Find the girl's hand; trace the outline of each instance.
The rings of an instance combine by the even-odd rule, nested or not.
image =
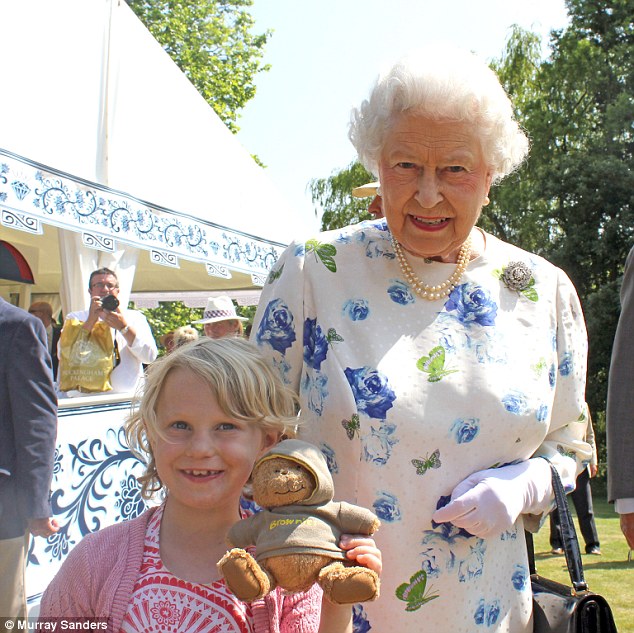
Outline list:
[[[379,575],[382,573],[382,556],[381,551],[376,545],[374,539],[368,536],[343,534],[341,538],[339,545],[346,553],[347,558],[374,571]]]

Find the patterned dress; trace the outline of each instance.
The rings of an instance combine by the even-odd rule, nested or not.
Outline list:
[[[206,585],[184,581],[178,578],[165,568],[160,557],[159,540],[160,527],[164,506],[160,506],[149,522],[146,533],[141,573],[134,587],[133,594],[121,628],[121,633],[156,633],[160,632],[197,633],[253,633],[251,609],[248,605],[237,600],[222,580]]]
[[[430,519],[435,510],[448,502],[452,489],[471,473],[543,454],[557,466],[568,488],[590,453],[583,439],[586,425],[585,386],[587,343],[584,321],[575,290],[565,274],[545,260],[486,235],[486,252],[472,261],[462,279],[446,300],[431,302],[418,298],[405,282],[390,243],[390,233],[383,219],[323,234],[304,243],[293,243],[276,263],[263,290],[251,337],[301,396],[301,437],[320,446],[327,458],[335,481],[335,498],[373,509],[383,523],[375,538],[385,559],[380,600],[355,607],[355,631],[531,632],[531,594],[523,529],[527,522],[535,529],[540,517],[522,517],[512,529],[495,538],[481,539],[449,524],[436,524]],[[455,266],[421,259],[413,268],[427,284],[438,284],[449,277]]]

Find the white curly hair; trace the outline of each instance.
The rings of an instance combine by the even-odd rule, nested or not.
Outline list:
[[[470,123],[480,139],[483,153],[495,184],[518,167],[528,155],[529,145],[528,138],[514,117],[512,104],[494,71],[474,54],[455,48],[435,48],[430,50],[413,52],[402,58],[379,75],[369,97],[359,107],[352,110],[349,137],[365,167],[377,177],[379,157],[390,127],[401,113],[410,112],[434,119],[453,120]]]

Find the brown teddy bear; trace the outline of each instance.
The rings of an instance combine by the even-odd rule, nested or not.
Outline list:
[[[313,583],[318,582],[327,598],[335,604],[352,604],[376,599],[379,594],[379,577],[372,569],[352,564],[338,544],[342,533],[372,535],[380,525],[378,518],[369,510],[343,502],[333,502],[334,485],[323,454],[314,445],[298,440],[284,440],[267,452],[255,465],[252,476],[253,498],[264,510],[235,524],[226,538],[232,549],[219,561],[218,567],[229,588],[240,600],[248,602],[261,598],[277,586],[291,592],[306,591]],[[255,559],[244,548],[253,545],[256,549]]]

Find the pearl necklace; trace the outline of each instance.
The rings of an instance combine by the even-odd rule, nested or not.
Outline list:
[[[461,247],[458,255],[456,268],[450,277],[445,281],[438,285],[424,285],[407,260],[404,252],[399,242],[392,236],[391,240],[399,265],[404,276],[407,281],[419,297],[431,301],[442,299],[448,296],[457,284],[465,271],[470,260],[471,250],[471,237],[468,237]]]

